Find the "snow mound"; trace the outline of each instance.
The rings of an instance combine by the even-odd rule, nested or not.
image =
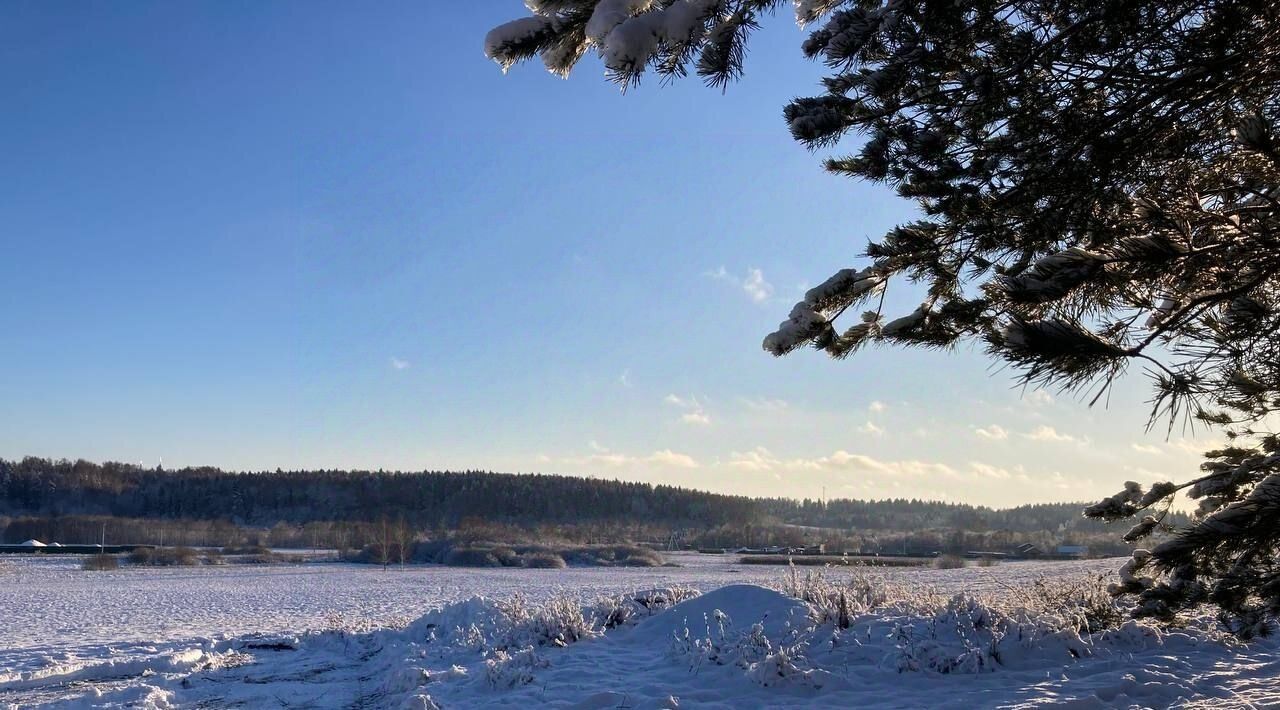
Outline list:
[[[372,630],[348,623],[324,630],[246,635],[133,646],[86,646],[73,653],[56,652],[0,674],[0,707],[276,707],[286,697],[293,706],[321,708],[371,707],[437,709],[457,707],[662,708],[688,707],[1035,708],[1050,704],[1078,707],[1166,707],[1193,704],[1270,707],[1280,695],[1280,638],[1239,645],[1216,632],[1210,615],[1175,629],[1132,620],[1090,634],[1069,614],[1034,606],[1032,612],[980,590],[976,573],[963,570],[896,572],[912,584],[895,587],[863,578],[835,579],[817,591],[839,594],[843,611],[833,613],[822,594],[811,597],[793,583],[782,592],[748,583],[712,588],[703,595],[688,587],[661,587],[675,582],[666,570],[647,570],[630,591],[558,588],[544,597],[503,596],[492,585],[467,585],[495,596],[441,597],[414,622]],[[951,576],[966,582],[963,595],[912,595],[926,580]],[[536,573],[524,569],[518,579],[525,594]],[[1009,579],[1019,568],[1010,565],[995,572]]]
[[[135,678],[159,674],[182,674],[219,667],[219,661],[216,655],[199,648],[172,651],[145,658],[126,658],[53,664],[46,668],[30,672],[10,674],[0,674],[0,693],[44,687],[52,683],[67,684],[78,684]]]
[[[105,693],[95,689],[85,696],[67,704],[65,709],[112,709],[117,708],[135,710],[174,710],[179,706],[175,704],[175,693],[171,691],[144,683],[138,686],[126,688],[118,691]]]
[[[430,640],[469,642],[475,644],[482,644],[493,638],[506,620],[506,615],[499,602],[480,596],[476,596],[429,612],[412,623],[406,630],[409,636]]]
[[[809,607],[804,602],[767,588],[749,584],[736,584],[726,586],[674,606],[667,612],[641,622],[628,636],[629,643],[666,643],[677,635],[682,635],[687,628],[691,633],[706,634],[719,627],[749,629],[759,622],[765,635],[771,637],[780,636],[792,629],[808,625]]]

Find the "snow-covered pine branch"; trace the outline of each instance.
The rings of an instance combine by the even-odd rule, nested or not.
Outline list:
[[[529,0],[537,18],[490,36],[485,52],[504,67],[537,54],[562,75],[590,48],[602,58],[608,77],[626,88],[650,70],[675,78],[692,71],[717,88],[742,75],[748,38],[766,14],[788,4],[808,34],[799,51],[829,68],[818,95],[797,97],[784,109],[785,128],[805,147],[823,150],[855,139],[849,154],[823,158],[829,172],[882,185],[917,207],[923,216],[865,245],[870,268],[842,270],[805,296],[762,345],[777,356],[810,344],[840,359],[869,342],[943,348],[965,338],[985,342],[992,357],[1012,365],[1026,384],[1102,393],[1134,360],[1142,360],[1153,389],[1151,418],[1221,428],[1235,448],[1211,455],[1212,470],[1185,489],[1208,520],[1229,510],[1255,535],[1242,548],[1221,524],[1179,538],[1190,553],[1174,566],[1156,564],[1160,582],[1142,592],[1141,613],[1166,614],[1209,600],[1249,630],[1262,610],[1280,611],[1280,570],[1280,523],[1252,494],[1264,480],[1251,465],[1280,450],[1280,444],[1258,425],[1280,411],[1280,16],[1271,0],[1137,0],[1100,6],[1090,0],[1019,0],[997,4],[814,0],[675,0]],[[879,303],[869,317],[845,326],[837,322],[848,309],[886,289],[890,277],[917,283],[925,303],[912,313],[883,319]],[[1164,484],[1090,509],[1103,517],[1129,517],[1178,495]],[[1129,531],[1135,539],[1157,530],[1144,519]]]

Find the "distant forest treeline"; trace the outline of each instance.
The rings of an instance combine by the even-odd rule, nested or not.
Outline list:
[[[436,471],[412,472],[314,470],[241,473],[206,467],[161,470],[114,462],[98,463],[29,457],[17,462],[0,459],[0,512],[51,515],[106,515],[135,518],[227,520],[246,525],[270,526],[280,522],[299,524],[314,521],[372,522],[385,517],[404,520],[420,528],[454,528],[463,518],[476,517],[511,524],[619,522],[637,519],[668,524],[702,526],[749,522],[762,512],[758,502],[746,497],[721,495],[668,486],[552,475]]]
[[[241,473],[206,467],[163,470],[122,463],[57,460],[29,457],[17,462],[0,459],[0,515],[53,519],[78,516],[181,521],[213,521],[264,528],[324,523],[367,524],[386,519],[400,520],[418,530],[456,530],[478,520],[492,524],[521,527],[610,527],[654,534],[656,530],[685,531],[692,537],[740,537],[783,526],[811,526],[855,532],[905,533],[934,530],[1014,534],[1042,533],[1037,539],[1087,538],[1116,532],[1081,516],[1081,504],[1040,504],[1000,510],[961,504],[913,500],[803,500],[722,495],[664,485],[552,475],[433,471],[413,472],[315,470]]]

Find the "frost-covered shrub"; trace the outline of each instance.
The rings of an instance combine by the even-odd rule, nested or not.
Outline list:
[[[130,552],[129,557],[130,564],[153,566],[194,566],[201,563],[196,550],[189,547],[161,547],[155,548],[139,547]]]
[[[230,556],[231,555],[268,555],[273,552],[268,547],[261,545],[250,545],[246,546],[227,546],[222,549],[222,554]]]
[[[451,548],[450,541],[442,539],[418,541],[414,542],[410,551],[410,560],[416,563],[443,564],[445,556]]]
[[[265,553],[243,556],[239,558],[238,562],[249,564],[265,564],[292,563],[296,564],[305,561],[303,557],[299,555],[285,555],[278,553],[269,551]]]
[[[502,563],[492,549],[485,548],[455,547],[445,555],[444,563],[451,566],[468,567],[501,567]]]
[[[692,632],[687,623],[675,633],[671,645],[671,655],[688,661],[691,672],[708,665],[728,666],[740,669],[746,677],[766,687],[787,683],[801,683],[816,687],[820,684],[805,658],[804,651],[807,630],[792,630],[785,635],[792,638],[771,640],[762,623],[754,623],[749,629],[737,631],[730,616],[718,609],[705,618],[705,631],[700,634]]]
[[[482,543],[471,545],[450,547],[440,559],[445,565],[465,567],[516,567],[539,568],[562,568],[566,566],[565,560],[558,554],[546,548],[514,548],[503,546],[492,546]]]
[[[105,571],[114,570],[119,568],[119,561],[117,556],[109,554],[93,554],[85,557],[82,562],[81,569],[87,571]]]
[[[802,646],[798,644],[788,647],[782,647],[767,654],[763,658],[747,667],[747,676],[754,681],[766,687],[779,685],[800,683],[808,685],[819,686],[815,679],[815,675],[804,657]]]
[[[505,546],[499,546],[492,549],[492,553],[502,567],[518,567],[525,566],[522,562],[521,556],[517,554],[515,550]]]
[[[540,669],[549,667],[550,663],[532,648],[525,648],[511,653],[500,649],[495,651],[485,662],[485,676],[489,684],[495,688],[511,689],[531,683],[534,679],[534,671]]]
[[[522,557],[535,554],[560,554],[557,548],[540,544],[524,544],[513,546],[516,553]]]
[[[999,645],[1005,634],[1000,619],[993,618],[996,613],[970,597],[958,596],[949,601],[947,608],[934,617],[895,624],[892,635],[896,651],[884,660],[898,672],[929,670],[942,673],[977,673],[993,671],[999,660]]]
[[[625,595],[599,597],[591,610],[591,617],[597,626],[604,629],[610,629],[634,624],[645,618],[664,611],[681,602],[699,596],[701,592],[690,587],[677,586],[669,588],[647,590]]]
[[[369,618],[344,614],[334,611],[325,614],[323,632],[344,635],[355,635],[369,633],[380,626]]]
[[[998,601],[1006,609],[1021,608],[1031,613],[1048,615],[1067,620],[1076,632],[1088,634],[1118,627],[1129,617],[1128,610],[1122,607],[1109,592],[1106,577],[1101,574],[1087,577],[1067,579],[1054,579],[1039,577],[1030,584],[1007,588]]]
[[[895,648],[882,662],[882,666],[899,671],[925,671],[967,674],[991,672],[1000,667],[1019,667],[1028,657],[1049,658],[1061,662],[1091,655],[1088,645],[1073,627],[1070,620],[1049,614],[1005,613],[985,602],[966,595],[957,595],[933,616],[910,616],[896,621],[891,632]]]
[[[541,646],[549,645],[564,646],[584,638],[599,635],[598,627],[584,612],[583,607],[574,599],[564,596],[558,596],[540,604],[530,605],[522,597],[517,596],[499,605],[510,621],[510,635],[501,645],[508,647]]]
[[[950,554],[937,556],[934,561],[934,567],[938,569],[957,569],[965,567],[964,559],[958,555]]]
[[[793,568],[779,586],[781,592],[807,602],[814,622],[821,631],[810,633],[808,644],[825,633],[825,644],[835,652],[859,653],[864,642],[874,637],[891,638],[894,650],[880,661],[883,668],[901,672],[980,673],[1011,665],[1017,666],[1028,656],[1047,658],[1064,663],[1089,654],[1089,644],[1082,636],[1117,626],[1125,616],[1106,592],[1105,581],[1102,577],[1040,581],[980,596],[963,595],[946,598],[926,587],[892,584],[883,579],[859,573],[846,581],[834,582],[820,571],[800,574]],[[705,649],[709,643],[704,639],[699,646]]]
[[[564,547],[541,545],[509,545],[474,539],[444,539],[416,543],[410,557],[414,562],[443,564],[451,566],[482,567],[562,568],[569,565],[584,566],[660,566],[664,563],[661,555],[648,548],[631,545],[595,545]],[[356,561],[370,561],[358,557]]]
[[[561,596],[532,604],[519,594],[507,600],[493,600],[477,597],[432,611],[405,627],[405,632],[417,642],[444,645],[485,653],[500,650],[510,653],[526,648],[563,647],[584,639],[600,636],[608,629],[634,624],[699,594],[695,589],[678,587],[669,589],[654,589],[613,597],[603,597],[585,606],[572,596]]]
[[[558,555],[552,552],[539,552],[527,554],[517,558],[518,563],[522,563],[524,567],[531,568],[558,569],[567,567],[565,560]]]
[[[661,555],[651,549],[633,545],[601,545],[570,548],[561,551],[561,555],[569,565],[596,566],[631,566],[652,567],[661,566],[663,562]]]
[[[904,609],[930,613],[945,604],[945,598],[928,587],[891,582],[882,576],[859,572],[840,582],[832,581],[822,570],[807,570],[802,574],[794,566],[775,589],[789,596],[808,602],[813,618],[819,623],[833,623],[846,628],[852,616],[866,613],[885,606],[894,605]]]

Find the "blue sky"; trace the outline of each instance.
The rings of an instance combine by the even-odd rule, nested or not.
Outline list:
[[[480,51],[486,30],[526,12],[517,0],[477,3],[405,2],[9,2],[0,7],[0,227],[2,299],[0,457],[31,455],[250,469],[325,467],[539,471],[634,479],[761,495],[939,498],[989,504],[1088,499],[1112,493],[1126,478],[1146,481],[1186,473],[1197,443],[1144,434],[1146,389],[1138,373],[1093,410],[1069,396],[1024,393],[976,352],[936,353],[875,350],[840,363],[806,351],[776,361],[759,345],[807,286],[856,261],[865,240],[912,215],[912,207],[882,188],[829,176],[786,132],[780,109],[790,97],[813,92],[822,71],[798,53],[803,35],[787,17],[774,18],[755,38],[745,81],[722,94],[689,80],[665,87],[653,80],[622,96],[590,58],[566,82],[529,63],[504,76]],[[899,287],[889,297],[905,314],[919,299]]]

